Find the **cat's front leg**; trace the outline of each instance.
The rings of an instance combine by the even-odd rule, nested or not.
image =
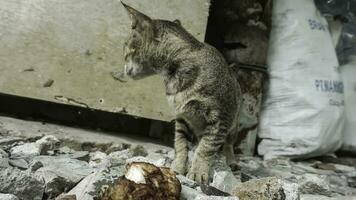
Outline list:
[[[180,174],[185,175],[187,171],[188,151],[188,142],[186,136],[186,134],[190,134],[192,133],[188,133],[188,129],[184,123],[179,120],[176,120],[175,125],[175,138],[174,145],[175,153],[175,157],[171,167],[172,167],[172,169]]]
[[[205,184],[209,184],[209,173],[213,160],[214,154],[217,153],[224,143],[226,138],[226,132],[216,127],[209,131],[209,134],[204,135],[201,139],[195,152],[191,167],[188,173],[187,177],[199,183]]]

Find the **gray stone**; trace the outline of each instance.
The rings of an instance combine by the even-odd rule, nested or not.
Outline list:
[[[6,152],[2,149],[0,147],[0,158],[8,158],[8,156],[7,152]]]
[[[338,164],[334,164],[335,168],[335,172],[340,173],[346,173],[355,172],[356,170],[356,168],[354,167],[349,166],[345,165]]]
[[[32,158],[33,157],[40,155],[40,150],[39,146],[35,143],[27,143],[11,148],[10,153],[12,158],[23,158],[28,160]]]
[[[62,154],[68,154],[73,153],[76,151],[72,149],[67,146],[62,146],[64,147],[60,147],[58,150],[59,153]]]
[[[89,166],[87,162],[60,156],[38,156],[34,158],[33,158],[30,164],[30,169],[36,172],[40,170],[42,174],[42,172],[47,171],[56,174],[60,177],[62,177],[66,179],[76,183],[94,171],[93,168]],[[43,166],[36,170],[33,170],[35,164],[36,165],[42,165]]]
[[[106,159],[107,155],[108,154],[98,151],[94,152],[91,152],[90,155],[89,164],[90,166],[95,167],[101,166],[102,162]]]
[[[275,177],[269,177],[267,178],[257,179],[242,183],[235,188],[232,194],[238,197],[242,200],[256,199],[261,200],[268,200],[272,199],[277,200],[299,200],[298,184],[289,183]]]
[[[294,163],[293,168],[293,173],[302,175],[306,173],[314,174],[327,175],[331,175],[336,174],[335,172],[331,170],[327,170],[317,169],[313,167],[312,167],[310,163],[302,162],[297,162],[299,163]]]
[[[176,175],[176,176],[182,185],[184,185],[191,188],[196,188],[200,185],[194,181],[190,179],[185,176],[181,175],[177,174],[179,175]]]
[[[19,200],[17,196],[10,194],[6,194],[0,193],[0,199],[3,200]]]
[[[44,190],[44,186],[43,182],[42,182],[28,174],[16,168],[12,168],[11,167],[7,168],[0,168],[0,192],[2,193],[9,194],[13,194],[20,198],[20,199],[37,200],[42,200],[42,198]]]
[[[300,196],[300,200],[356,200],[356,198],[355,196],[351,197],[353,196],[343,196],[333,197],[329,197],[321,195],[316,195],[304,194]]]
[[[228,197],[216,196],[212,196],[201,195],[197,196],[194,200],[239,200],[239,198],[237,197]]]
[[[103,164],[108,167],[109,166],[113,167],[116,166],[120,166],[126,164],[126,162],[131,156],[132,158],[132,154],[129,149],[128,149],[121,151],[113,152],[109,154],[106,160]]]
[[[77,199],[78,200],[92,200],[102,192],[104,188],[106,188],[109,186],[113,185],[115,181],[116,180],[121,176],[124,174],[125,169],[123,165],[122,166],[118,166],[110,168],[102,167],[104,168],[100,169],[94,173],[91,174],[78,183],[74,188],[67,193],[69,195],[76,195]]]
[[[57,197],[56,198],[55,200],[77,200],[76,195],[69,195],[63,194]]]
[[[211,196],[231,196],[231,194],[225,192],[218,189],[214,187],[209,185],[201,184],[200,187],[201,191],[206,195]]]
[[[130,149],[132,153],[132,154],[134,157],[139,156],[140,156],[144,157],[148,155],[148,153],[146,149],[141,145],[137,145],[130,148]]]
[[[71,154],[67,154],[68,157],[74,159],[80,160],[82,161],[89,162],[90,158],[90,155],[88,151],[77,151]]]
[[[231,171],[231,170],[227,171],[221,171],[215,172],[213,178],[213,183],[212,181],[211,185],[223,191],[228,193],[232,193],[233,189],[238,185],[242,182],[241,181],[237,179]]]
[[[28,165],[27,161],[23,159],[19,158],[21,159],[11,159],[10,158],[9,163],[11,166],[18,167],[20,169],[28,169],[29,166]]]
[[[45,192],[48,197],[53,198],[64,192],[68,191],[84,178],[93,172],[93,168],[89,166],[88,162],[73,159],[62,155],[60,156],[39,156],[34,158],[31,163],[30,171],[34,172],[34,176],[38,179],[44,181],[45,188]]]
[[[181,194],[180,196],[180,200],[194,200],[197,196],[201,195],[205,195],[200,191],[198,191],[187,186],[183,185],[182,186]]]
[[[115,152],[120,151],[127,149],[131,147],[131,144],[121,143],[119,144],[112,144],[106,151],[107,155],[108,154]]]
[[[48,170],[45,168],[41,168],[35,172],[35,176],[40,179],[44,181],[45,185],[45,189],[44,191],[48,198],[52,199],[62,193],[69,190],[70,189],[77,183],[75,182],[74,182],[69,179],[65,179],[64,177],[58,176],[55,172]]]
[[[304,174],[306,175],[297,176],[295,177],[299,186],[299,189],[302,194],[313,194],[329,196],[331,195],[330,184],[328,177],[324,175],[308,174]]]
[[[1,138],[0,141],[0,146],[6,146],[11,145],[17,142],[23,141],[23,138],[15,137],[8,137],[4,138]]]
[[[172,160],[165,155],[159,153],[155,153],[154,152],[150,153],[146,156],[149,161],[150,159],[152,163],[153,162],[156,166],[161,167],[168,166],[171,161],[172,163]]]
[[[60,146],[60,142],[56,137],[51,135],[46,135],[48,136],[45,136],[35,142],[38,147],[39,147],[40,155],[51,155],[51,151],[53,155],[54,150],[58,150],[59,146]]]
[[[137,157],[133,157],[126,160],[127,165],[128,164],[134,162],[145,162],[153,164],[153,165],[161,167],[166,165],[168,163],[167,160],[169,158],[162,157],[158,158],[157,156],[157,158],[150,156],[145,157],[139,156],[135,156]]]
[[[8,158],[0,158],[0,171],[1,169],[1,168],[5,168],[10,167],[9,160]]]
[[[42,155],[46,155],[49,151],[57,149],[60,143],[58,139],[53,136],[49,135],[43,137],[35,142],[22,144],[11,148],[10,153],[12,158],[23,158],[27,160],[28,160],[36,156]]]

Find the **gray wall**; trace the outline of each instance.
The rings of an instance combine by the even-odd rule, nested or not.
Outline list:
[[[109,73],[123,67],[122,48],[124,39],[127,35],[130,27],[129,18],[118,0],[0,0],[0,92],[50,101],[78,105],[113,112],[125,111],[133,115],[164,120],[170,120],[174,115],[168,106],[164,94],[162,82],[157,76],[140,81],[123,83],[112,79]],[[204,39],[210,0],[125,0],[126,3],[154,18],[162,18],[170,20],[179,19],[185,28],[196,36],[202,41]],[[51,87],[42,86],[50,79],[54,81]]]

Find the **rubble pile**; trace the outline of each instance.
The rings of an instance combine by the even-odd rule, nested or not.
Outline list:
[[[258,157],[240,157],[240,170],[233,172],[226,166],[223,156],[217,155],[211,174],[211,185],[199,185],[184,176],[173,173],[169,168],[174,156],[174,151],[160,150],[151,151],[140,145],[120,144],[101,144],[62,140],[50,135],[39,137],[15,137],[10,134],[0,134],[0,200],[41,200],[46,199],[69,200],[104,200],[108,199],[117,200],[124,198],[122,194],[129,195],[127,199],[138,199],[134,196],[152,195],[146,199],[160,199],[156,195],[163,197],[169,196],[169,199],[192,200],[217,200],[274,199],[278,200],[351,199],[356,195],[356,159],[344,159],[333,157],[296,162],[285,159],[264,160]]]

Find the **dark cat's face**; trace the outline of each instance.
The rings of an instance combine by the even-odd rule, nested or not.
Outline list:
[[[132,22],[131,28],[131,32],[129,36],[124,45],[125,72],[125,74],[133,79],[141,79],[151,75],[156,74],[155,73],[152,67],[151,59],[152,49],[154,49],[154,46],[157,41],[154,41],[154,21],[147,16],[128,6],[123,4],[128,12]]]

